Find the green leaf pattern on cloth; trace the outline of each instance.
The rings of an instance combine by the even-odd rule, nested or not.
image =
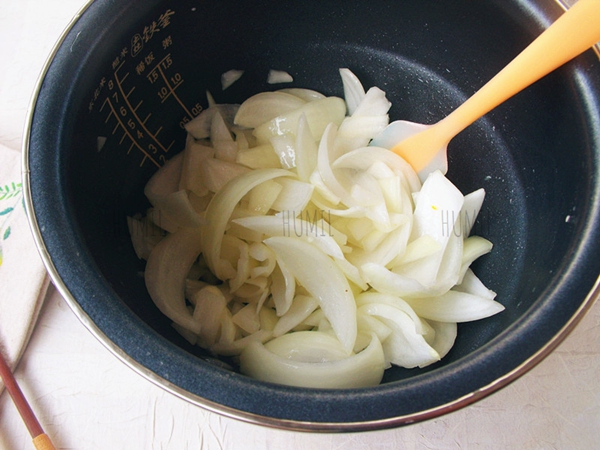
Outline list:
[[[3,262],[3,252],[2,245],[11,235],[10,216],[21,203],[22,205],[22,183],[14,181],[7,184],[0,183],[0,267]]]

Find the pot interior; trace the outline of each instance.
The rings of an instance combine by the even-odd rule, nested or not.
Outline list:
[[[159,166],[184,148],[185,132],[181,126],[207,107],[206,90],[220,103],[239,103],[254,93],[286,87],[306,87],[331,95],[344,96],[338,68],[349,67],[365,85],[383,88],[393,105],[389,117],[431,124],[447,115],[522,50],[561,10],[554,1],[430,1],[306,2],[160,0],[117,2],[99,0],[91,4],[67,35],[50,65],[40,89],[31,124],[29,154],[31,193],[36,225],[43,240],[56,283],[63,287],[74,307],[101,340],[142,373],[192,401],[229,414],[298,422],[345,423],[381,421],[442,407],[489,384],[519,367],[554,337],[579,308],[598,277],[598,181],[600,70],[597,57],[591,50],[502,105],[455,138],[449,148],[449,177],[465,194],[483,186],[488,194],[473,231],[495,243],[493,251],[473,264],[474,272],[494,291],[507,310],[489,319],[460,325],[456,345],[442,361],[424,369],[389,368],[380,388],[346,391],[297,389],[257,382],[218,366],[204,351],[181,338],[150,300],[141,275],[145,265],[134,254],[125,218],[149,207],[142,188]],[[285,70],[295,78],[291,85],[268,85],[267,74],[270,69]],[[245,70],[243,77],[223,92],[220,75],[231,69]]]

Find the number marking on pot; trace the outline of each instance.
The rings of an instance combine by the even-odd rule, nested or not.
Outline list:
[[[128,145],[127,152],[128,156],[135,150],[141,155],[140,168],[147,162],[159,167],[166,162],[167,155],[176,141],[163,133],[165,128],[161,118],[152,111],[168,108],[181,110],[183,114],[179,122],[181,127],[200,113],[202,108],[198,103],[189,109],[177,93],[178,88],[185,82],[183,75],[176,70],[173,57],[169,50],[173,43],[172,35],[162,33],[170,26],[172,17],[176,13],[169,9],[163,14],[131,39],[131,47],[124,47],[112,62],[110,75],[101,80],[88,107],[91,113],[98,104],[98,111],[108,126],[110,135],[119,138],[118,145]],[[105,145],[106,138],[100,137],[97,151],[102,151]],[[155,40],[161,35],[160,42]]]

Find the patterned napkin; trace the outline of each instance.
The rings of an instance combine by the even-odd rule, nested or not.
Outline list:
[[[10,367],[14,368],[19,360],[31,335],[49,283],[49,278],[36,248],[25,213],[21,177],[21,153],[0,144],[0,347]],[[5,388],[0,381],[0,392]]]

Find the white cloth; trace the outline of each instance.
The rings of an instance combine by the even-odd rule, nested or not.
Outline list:
[[[15,366],[22,354],[32,332],[48,286],[48,277],[35,245],[24,208],[21,174],[21,153],[0,144],[0,348],[11,367]],[[0,381],[0,392],[4,387]]]

